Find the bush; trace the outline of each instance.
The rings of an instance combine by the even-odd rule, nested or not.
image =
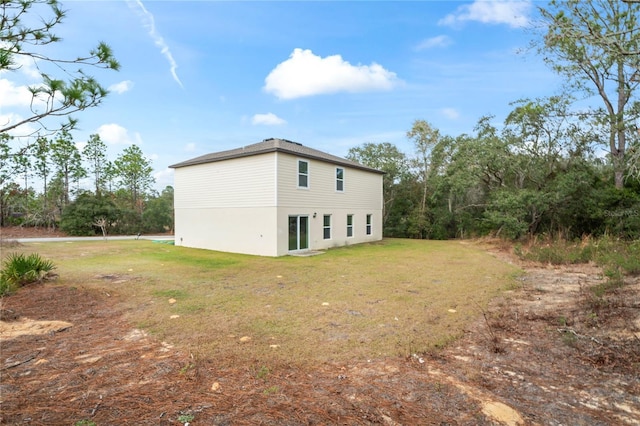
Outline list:
[[[599,204],[601,208],[599,214],[602,220],[603,230],[606,234],[627,240],[634,240],[640,238],[640,194],[629,188],[621,190],[613,188],[609,188],[600,194]]]
[[[10,253],[3,262],[3,267],[0,271],[0,295],[5,295],[24,285],[40,281],[50,272],[56,267],[51,261],[43,259],[39,254],[35,253],[28,255],[20,253]]]
[[[102,232],[94,223],[98,218],[106,218],[109,224],[116,222],[118,215],[118,211],[113,202],[107,198],[102,196],[96,196],[90,193],[82,193],[77,197],[75,201],[68,205],[63,212],[60,223],[60,228],[70,235],[79,236],[91,236]]]

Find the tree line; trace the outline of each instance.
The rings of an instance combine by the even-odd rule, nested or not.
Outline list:
[[[150,162],[136,145],[129,146],[111,162],[107,157],[107,147],[98,135],[91,135],[83,149],[79,150],[71,135],[78,121],[72,115],[100,105],[109,93],[86,69],[119,70],[120,66],[108,44],[101,42],[84,54],[73,57],[60,57],[47,54],[47,47],[64,42],[55,32],[64,22],[66,11],[57,0],[9,0],[0,2],[0,73],[16,73],[29,64],[40,74],[40,82],[27,87],[31,98],[29,110],[4,117],[0,126],[0,226],[17,225],[59,227],[71,234],[88,235],[100,230],[123,234],[166,231],[173,227],[173,188],[167,187],[159,194],[152,190],[154,181]],[[91,181],[89,190],[82,184],[87,178]],[[68,120],[61,123],[55,121],[63,117]]]
[[[509,115],[503,125],[497,127],[492,116],[480,117],[472,135],[444,136],[426,120],[416,120],[407,135],[414,143],[415,153],[406,154],[390,143],[368,143],[349,149],[348,158],[387,172],[383,179],[385,236],[434,239],[463,238],[490,234],[514,239],[544,234],[569,238],[608,234],[624,238],[640,238],[640,180],[627,169],[622,189],[615,186],[615,166],[609,156],[602,155],[598,147],[598,126],[594,123],[591,127],[567,114],[568,101],[554,97],[543,101],[522,101]],[[637,132],[628,134],[637,148],[638,141]]]
[[[102,218],[108,232],[124,234],[167,231],[173,228],[173,187],[167,187],[159,194],[153,190],[154,181],[151,163],[136,144],[127,147],[112,161],[107,158],[107,147],[98,134],[91,135],[82,150],[78,148],[69,129],[63,129],[49,137],[40,135],[24,146],[12,146],[12,138],[4,134],[0,141],[0,226],[16,225],[58,227],[73,235],[92,235],[103,228],[97,223]],[[90,182],[91,189],[86,188],[86,182]]]

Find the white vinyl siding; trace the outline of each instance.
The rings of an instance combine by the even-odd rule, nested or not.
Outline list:
[[[313,159],[308,159],[310,177],[313,181],[310,186],[308,191],[302,191],[297,188],[298,170],[298,157],[284,153],[278,153],[278,186],[277,190],[279,207],[289,207],[306,208],[320,210],[324,207],[340,209],[367,209],[371,211],[382,210],[382,179],[384,175],[351,168],[344,167],[344,176],[348,178],[344,188],[348,190],[349,197],[345,197],[346,190],[344,194],[336,191],[336,165]]]
[[[271,206],[275,207],[275,188],[274,162],[275,152],[259,155],[185,167],[175,169],[174,176],[175,208],[243,208]]]

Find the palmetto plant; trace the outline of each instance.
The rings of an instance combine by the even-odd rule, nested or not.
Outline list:
[[[6,294],[17,288],[27,284],[40,281],[50,272],[55,268],[53,262],[43,258],[37,253],[26,255],[22,253],[11,253],[4,260],[0,274],[0,295]]]

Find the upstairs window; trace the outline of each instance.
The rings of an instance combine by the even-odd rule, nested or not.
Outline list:
[[[347,237],[353,237],[353,216],[354,215],[351,214],[347,215]]]
[[[371,235],[372,233],[372,216],[371,214],[367,214],[366,217],[366,233],[367,235]]]
[[[344,169],[342,168],[336,168],[336,191],[343,192],[344,190]]]
[[[324,215],[323,218],[323,236],[324,240],[331,239],[331,215]]]
[[[309,166],[307,161],[302,160],[298,160],[298,188],[309,188]]]

